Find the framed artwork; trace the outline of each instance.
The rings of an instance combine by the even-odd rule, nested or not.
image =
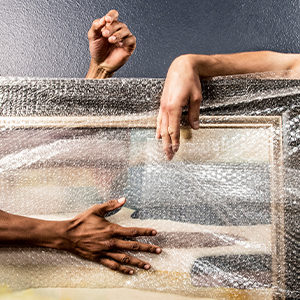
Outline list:
[[[241,116],[209,116],[200,118],[200,130],[192,131],[187,127],[181,129],[181,147],[173,160],[168,162],[163,155],[161,142],[154,138],[156,122],[154,117],[115,116],[55,117],[0,117],[0,208],[11,213],[57,220],[69,218],[97,203],[125,195],[128,201],[123,209],[108,218],[113,222],[126,226],[153,227],[160,233],[155,237],[139,238],[139,240],[160,245],[164,252],[158,256],[142,253],[134,254],[151,263],[153,270],[149,271],[138,270],[137,275],[130,278],[70,254],[47,249],[11,248],[0,249],[0,285],[13,289],[42,288],[131,288],[190,296],[209,297],[248,296],[257,299],[267,299],[280,298],[283,290],[284,259],[285,253],[283,238],[284,228],[284,202],[282,166],[282,140],[281,117]]]

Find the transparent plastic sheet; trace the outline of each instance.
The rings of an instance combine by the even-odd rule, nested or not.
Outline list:
[[[67,253],[44,249],[0,249],[0,285],[15,290],[34,288],[73,287],[88,288],[131,288],[197,297],[241,299],[297,298],[299,290],[297,274],[299,270],[297,236],[299,229],[300,167],[299,162],[300,140],[300,119],[299,80],[281,78],[278,73],[217,78],[202,83],[204,99],[201,108],[201,128],[196,132],[183,127],[180,151],[172,162],[167,162],[163,155],[160,142],[154,139],[155,118],[163,85],[163,79],[119,79],[99,80],[0,78],[0,93],[1,128],[0,137],[0,208],[12,213],[54,219],[68,218],[97,203],[124,195],[127,199],[126,207],[109,218],[121,225],[155,227],[159,232],[158,237],[139,240],[160,244],[165,251],[158,256],[141,253],[135,254],[153,265],[152,271],[138,271],[137,275],[130,277],[116,273],[94,263],[86,261]]]

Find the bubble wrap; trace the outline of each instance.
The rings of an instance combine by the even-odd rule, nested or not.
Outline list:
[[[155,120],[164,81],[160,79],[111,79],[105,80],[0,78],[0,209],[13,213],[48,219],[64,219],[69,218],[97,203],[121,196],[128,198],[125,207],[108,218],[113,222],[126,226],[153,227],[160,233],[155,237],[138,239],[142,241],[157,244],[164,248],[160,256],[135,252],[136,257],[149,261],[153,267],[150,271],[138,270],[136,275],[128,277],[70,254],[49,249],[11,248],[0,248],[0,285],[15,290],[34,288],[130,288],[189,296],[222,299],[249,299],[298,298],[299,248],[298,242],[299,230],[300,166],[300,98],[299,80],[286,79],[274,74],[250,75],[222,77],[202,82],[204,100],[201,106],[200,129],[195,131],[183,126],[181,132],[181,148],[170,163],[163,156],[161,142],[155,139]]]

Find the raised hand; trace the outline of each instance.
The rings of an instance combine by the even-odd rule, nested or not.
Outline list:
[[[136,48],[136,37],[131,33],[126,24],[118,21],[118,12],[115,10],[111,10],[108,14],[100,19],[94,20],[88,33],[89,45],[91,59],[90,68],[86,78],[102,78],[109,77],[117,70],[125,64]]]

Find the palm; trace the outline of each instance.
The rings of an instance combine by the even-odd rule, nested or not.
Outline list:
[[[124,47],[121,47],[117,45],[109,43],[107,39],[103,37],[90,42],[90,53],[92,58],[98,63],[103,65],[103,66],[111,71],[115,71],[121,67],[128,59],[131,54],[130,50]]]

